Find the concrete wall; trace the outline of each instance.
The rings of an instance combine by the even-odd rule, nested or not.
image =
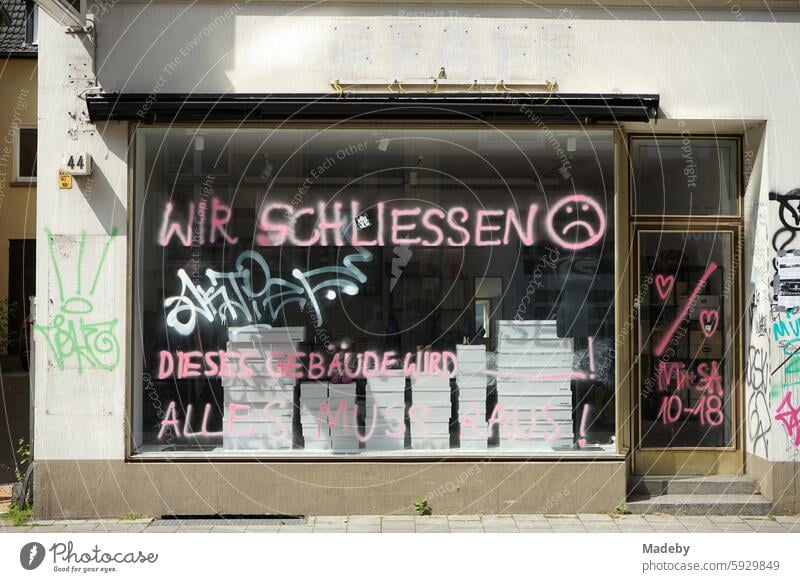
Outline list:
[[[256,514],[291,515],[412,514],[414,500],[427,499],[436,514],[482,514],[607,512],[624,502],[626,474],[623,461],[577,462],[461,462],[433,463],[420,462],[224,463],[147,463],[51,461],[38,464],[36,486],[37,514],[53,517],[113,517],[132,512],[155,516],[172,515]]]
[[[308,8],[284,4],[144,3],[122,2],[97,10],[97,56],[86,39],[66,34],[45,16],[41,22],[40,91],[40,192],[49,204],[38,207],[38,317],[41,326],[50,326],[62,305],[45,229],[50,229],[63,285],[76,286],[79,264],[91,271],[101,264],[102,274],[92,298],[92,322],[109,324],[109,339],[118,351],[112,365],[78,368],[76,355],[55,353],[45,330],[37,335],[36,455],[42,465],[37,489],[42,513],[89,511],[84,492],[122,488],[151,474],[140,466],[122,465],[125,452],[127,341],[127,124],[113,123],[96,127],[88,123],[81,93],[96,82],[107,91],[142,92],[153,97],[170,92],[327,92],[331,79],[429,77],[445,66],[450,79],[555,79],[561,92],[659,92],[665,118],[693,123],[721,120],[747,134],[754,167],[747,197],[748,240],[754,240],[750,290],[759,289],[759,313],[770,313],[763,266],[768,262],[770,232],[760,229],[768,191],[784,192],[800,184],[796,63],[800,63],[800,14],[732,11],[635,10],[545,9],[493,6],[339,5]],[[94,177],[77,180],[72,191],[58,191],[55,181],[59,160],[66,149],[90,150],[96,163]],[[772,440],[765,448],[751,435],[747,449],[766,459],[776,454],[782,462],[797,460],[795,447],[787,447],[784,427],[771,423]],[[103,481],[78,482],[67,468],[102,468]],[[310,494],[308,503],[279,505],[302,513],[327,511]],[[163,511],[130,490],[140,506],[133,511]],[[414,500],[385,497],[384,512]],[[187,473],[171,472],[179,488],[192,482]],[[253,474],[240,477],[255,487],[256,473],[270,470],[254,464]],[[616,492],[595,509],[612,510]],[[748,348],[765,343],[748,333]],[[774,415],[774,400],[767,400],[767,418]],[[98,514],[118,511],[116,501]],[[499,500],[485,509],[504,510]],[[185,466],[205,475],[202,465]],[[525,473],[514,473],[514,479],[529,479]],[[65,487],[61,504],[53,499]],[[78,259],[82,239],[85,255]],[[408,491],[422,490],[418,482]]]

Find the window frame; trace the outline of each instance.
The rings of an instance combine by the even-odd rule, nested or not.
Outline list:
[[[148,462],[203,461],[211,463],[242,462],[318,463],[433,462],[462,462],[481,460],[485,462],[587,462],[591,461],[612,462],[625,460],[630,451],[620,436],[622,428],[619,420],[627,413],[621,408],[624,404],[618,387],[614,394],[615,427],[614,452],[581,449],[553,452],[489,449],[485,452],[465,451],[458,449],[409,449],[394,451],[361,452],[356,455],[301,449],[248,451],[244,450],[226,452],[201,450],[155,451],[136,451],[136,439],[140,432],[136,424],[141,414],[141,389],[134,386],[135,379],[143,376],[137,333],[128,333],[125,338],[124,363],[126,367],[124,404],[127,421],[124,426],[125,462]],[[630,134],[626,134],[620,125],[596,125],[584,126],[559,123],[544,126],[510,122],[491,125],[498,131],[526,129],[532,131],[578,130],[589,133],[609,132],[612,136],[614,220],[614,282],[619,290],[623,276],[618,259],[622,243],[621,234],[628,229],[628,216],[621,201],[628,198],[627,185],[621,178],[621,169],[630,165],[629,157],[625,151]],[[128,225],[127,250],[128,264],[126,329],[133,330],[138,325],[136,305],[140,283],[135,280],[137,237],[139,222],[136,179],[142,154],[137,147],[137,129],[173,129],[197,130],[199,124],[192,122],[169,123],[133,123],[128,125]],[[269,129],[407,129],[410,123],[389,121],[355,121],[349,120],[329,124],[310,121],[288,121],[283,123],[257,122],[237,123],[225,122],[209,122],[201,125],[206,128],[235,130],[239,128]],[[484,123],[419,121],[411,124],[415,128],[448,131],[455,129],[475,129],[486,127]],[[615,300],[613,318],[615,326],[619,325],[622,306]],[[619,378],[622,357],[616,356],[614,366],[615,377]]]
[[[645,133],[630,133],[626,135],[627,151],[627,168],[629,177],[628,192],[628,202],[630,209],[630,220],[667,222],[672,220],[684,222],[715,220],[719,221],[740,220],[743,216],[743,189],[742,185],[743,167],[742,157],[743,153],[741,136],[737,134],[712,134],[700,132],[696,133],[685,131],[681,133],[665,133],[661,134]],[[635,178],[633,163],[634,144],[636,140],[673,141],[680,141],[687,140],[691,141],[702,140],[729,141],[734,142],[735,146],[734,153],[736,166],[735,171],[737,181],[734,186],[736,194],[736,213],[724,214],[680,214],[676,213],[650,214],[636,212],[636,190],[634,186]]]
[[[18,184],[27,185],[36,184],[38,179],[38,162],[36,169],[36,175],[32,176],[25,176],[21,175],[21,134],[23,130],[34,130],[36,133],[37,159],[38,157],[38,126],[34,124],[28,124],[22,123],[12,127],[13,135],[13,183]]]
[[[38,46],[39,6],[32,0],[26,0],[26,11],[25,34],[25,38],[26,44],[34,47]]]

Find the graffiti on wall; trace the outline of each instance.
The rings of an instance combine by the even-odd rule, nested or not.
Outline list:
[[[792,401],[794,396],[792,391],[787,391],[782,401],[776,410],[775,419],[783,425],[788,435],[796,447],[800,445],[800,406],[795,406]]]
[[[88,234],[84,230],[79,236],[74,288],[68,288],[64,281],[63,261],[58,261],[54,234],[49,229],[45,229],[49,256],[58,292],[58,307],[50,325],[35,324],[34,329],[44,337],[58,369],[63,370],[67,365],[74,366],[81,374],[85,368],[111,370],[117,366],[120,356],[120,347],[116,332],[117,318],[102,320],[95,315],[95,294],[110,247],[118,233],[114,228],[102,247],[100,259],[86,278],[84,261]]]
[[[772,426],[769,403],[768,384],[769,380],[768,373],[768,351],[751,345],[748,352],[747,369],[747,383],[749,395],[747,403],[747,419],[749,434],[753,444],[753,452],[759,454],[759,448],[763,449],[763,456],[768,459],[769,451],[769,436]]]
[[[783,251],[789,250],[795,241],[800,230],[800,189],[795,189],[781,196],[772,191],[769,195],[769,200],[778,202],[778,216],[781,226],[774,231],[772,239],[772,244],[773,248],[776,253]],[[777,264],[775,258],[772,262],[777,275]]]

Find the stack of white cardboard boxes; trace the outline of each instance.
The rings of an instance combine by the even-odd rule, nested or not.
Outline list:
[[[556,320],[528,320],[524,321],[498,321],[497,382],[498,405],[502,405],[504,414],[499,416],[500,449],[525,450],[550,450],[554,448],[570,448],[573,442],[571,375],[573,371],[573,340],[569,338],[559,338],[556,333]]]
[[[263,325],[250,326],[229,328],[228,352],[248,355],[243,364],[253,373],[249,377],[241,378],[236,376],[249,375],[238,358],[230,358],[225,365],[231,370],[222,380],[224,395],[223,427],[234,426],[235,434],[227,428],[223,433],[223,450],[291,449],[292,445],[293,394],[295,379],[281,375],[273,377],[267,368],[267,358],[271,358],[273,371],[287,362],[286,354],[296,352],[298,346],[304,339],[304,327],[290,327],[274,328]],[[231,403],[248,407],[236,406],[232,417]]]
[[[372,376],[367,378],[366,385],[366,399],[365,403],[366,411],[366,433],[370,435],[365,447],[369,451],[391,451],[404,449],[405,435],[405,378],[399,370],[396,376]]]
[[[485,345],[458,345],[456,349],[458,370],[456,376],[456,380],[458,387],[458,415],[460,427],[460,449],[487,449],[488,427],[486,414],[487,381],[486,366],[487,362]]]
[[[356,382],[338,384],[325,381],[308,381],[300,383],[300,418],[305,450],[313,450],[343,452],[358,452],[357,417],[355,410],[356,398]]]
[[[450,422],[452,409],[451,402],[451,388],[449,375],[432,374],[422,374],[411,378],[412,405],[409,414],[411,425],[411,444],[413,449],[441,449],[450,447]]]

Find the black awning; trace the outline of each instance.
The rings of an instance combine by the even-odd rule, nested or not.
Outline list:
[[[91,121],[136,121],[148,123],[196,122],[289,121],[322,121],[339,122],[345,120],[395,121],[400,120],[436,121],[537,122],[590,124],[595,123],[645,122],[658,117],[659,94],[528,94],[516,93],[462,93],[444,94],[396,93],[384,94],[348,93],[341,97],[334,94],[137,94],[133,93],[89,94],[86,98]]]

